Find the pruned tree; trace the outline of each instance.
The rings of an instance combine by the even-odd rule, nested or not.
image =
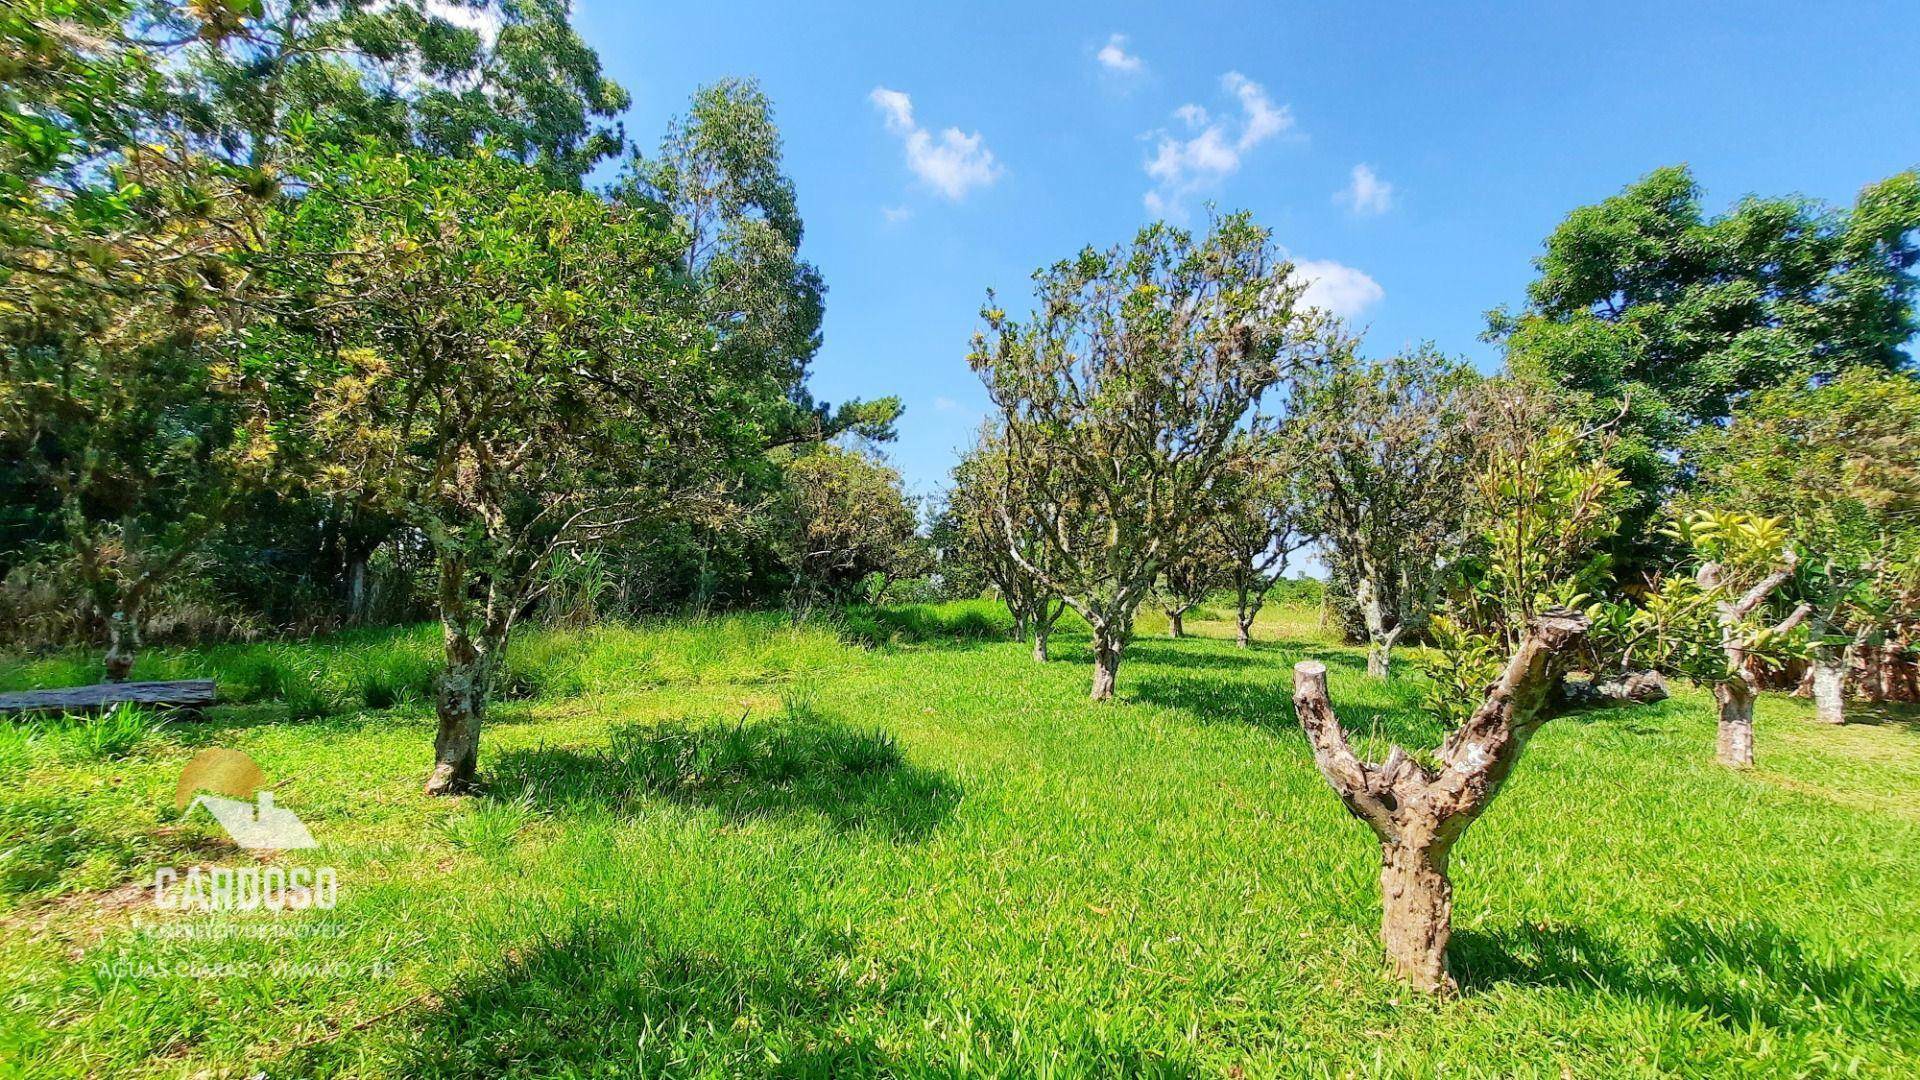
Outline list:
[[[1452,886],[1448,870],[1450,853],[1464,833],[1492,803],[1535,731],[1553,715],[1560,683],[1589,627],[1587,617],[1567,610],[1547,610],[1534,616],[1500,675],[1465,722],[1448,734],[1428,766],[1396,744],[1381,763],[1366,762],[1355,753],[1328,697],[1325,664],[1307,660],[1294,665],[1294,706],[1321,772],[1350,811],[1373,830],[1381,845],[1382,943],[1394,971],[1417,989],[1434,994],[1449,994],[1457,988],[1448,968],[1447,951],[1451,932]]]
[[[1195,544],[1206,518],[1195,509],[1209,504],[1236,432],[1266,430],[1256,406],[1270,387],[1344,346],[1344,337],[1329,317],[1301,302],[1305,284],[1277,253],[1266,231],[1238,213],[1218,220],[1203,238],[1164,224],[1148,225],[1127,248],[1085,251],[1036,275],[1037,308],[1026,322],[1013,320],[989,298],[969,359],[1001,415],[1007,446],[1000,479],[1002,529],[1012,538],[1028,516],[1047,559],[1028,560],[1010,540],[1009,551],[1092,626],[1094,657],[1091,697],[1109,700],[1136,613],[1165,566]]]
[[[1884,373],[1855,369],[1819,386],[1790,385],[1767,390],[1741,403],[1727,425],[1706,427],[1690,442],[1690,458],[1698,474],[1698,502],[1702,505],[1780,517],[1804,555],[1785,589],[1811,608],[1810,685],[1819,720],[1843,724],[1847,684],[1856,660],[1876,650],[1902,618],[1898,584],[1902,554],[1920,541],[1920,439],[1920,380],[1906,373]]]
[[[1477,379],[1471,368],[1426,346],[1382,361],[1364,362],[1345,354],[1313,372],[1297,390],[1297,417],[1287,436],[1301,481],[1314,534],[1323,541],[1332,570],[1353,590],[1368,636],[1368,675],[1387,678],[1394,644],[1423,617],[1437,586],[1437,571],[1459,541],[1464,507],[1460,495],[1474,459],[1468,392]]]
[[[1639,605],[1625,602],[1600,608],[1604,632],[1599,635],[1602,652],[1650,657],[1662,668],[1712,690],[1717,706],[1716,760],[1731,768],[1748,768],[1754,763],[1753,706],[1760,689],[1757,667],[1778,667],[1797,650],[1789,636],[1811,615],[1811,607],[1801,603],[1779,621],[1769,621],[1769,603],[1792,576],[1799,559],[1780,520],[1731,511],[1702,511],[1678,519],[1665,532],[1690,550],[1696,569],[1692,575],[1676,574],[1658,580]]]
[[[512,628],[553,577],[542,572],[554,554],[595,544],[631,522],[667,511],[685,516],[721,463],[760,437],[731,406],[735,389],[708,364],[708,337],[679,264],[679,238],[658,214],[614,207],[593,196],[553,191],[534,171],[496,157],[437,160],[360,153],[328,167],[305,197],[284,207],[276,242],[292,249],[315,246],[351,252],[312,299],[310,321],[272,343],[313,376],[313,406],[304,434],[320,462],[319,484],[355,492],[423,536],[436,564],[435,610],[442,627],[444,660],[436,697],[438,728],[428,793],[464,792],[475,783],[482,722]]]
[[[1067,606],[1030,566],[1049,563],[1049,550],[1038,535],[1039,522],[1030,512],[1030,501],[1020,486],[1022,474],[1000,459],[1006,454],[1005,442],[992,424],[984,426],[976,446],[955,467],[947,505],[947,515],[957,532],[958,556],[980,570],[1013,616],[1016,636],[1031,640],[1035,662],[1048,660],[1050,633]]]
[[[1288,441],[1283,438],[1247,440],[1224,478],[1221,510],[1215,520],[1215,529],[1227,560],[1226,585],[1236,597],[1236,644],[1241,648],[1250,648],[1253,624],[1273,586],[1285,572],[1290,556],[1308,542],[1296,468],[1287,454]]]

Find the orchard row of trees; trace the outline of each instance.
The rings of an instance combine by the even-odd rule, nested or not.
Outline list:
[[[1264,593],[1293,552],[1312,542],[1331,573],[1331,591],[1366,642],[1368,674],[1388,678],[1394,646],[1414,634],[1429,641],[1430,705],[1450,726],[1441,747],[1419,756],[1396,746],[1379,764],[1358,757],[1329,700],[1324,664],[1295,665],[1295,709],[1324,777],[1382,843],[1382,941],[1397,971],[1422,990],[1449,991],[1450,850],[1490,804],[1537,727],[1578,699],[1566,675],[1585,668],[1587,693],[1634,698],[1661,672],[1709,687],[1718,705],[1718,760],[1736,768],[1753,764],[1753,702],[1766,679],[1804,663],[1821,719],[1841,722],[1848,681],[1870,696],[1888,695],[1897,670],[1910,697],[1920,625],[1920,384],[1903,349],[1914,335],[1920,175],[1908,172],[1866,189],[1850,212],[1794,200],[1747,199],[1726,217],[1705,218],[1690,176],[1663,169],[1606,202],[1575,212],[1549,239],[1523,313],[1493,312],[1488,336],[1506,347],[1506,368],[1489,377],[1426,346],[1370,361],[1341,324],[1303,303],[1300,278],[1247,215],[1219,217],[1202,236],[1153,224],[1126,247],[1088,251],[1037,273],[1033,313],[1013,319],[990,294],[970,357],[998,412],[956,471],[948,512],[954,562],[980,568],[1045,659],[1048,630],[1067,608],[1093,629],[1091,697],[1110,700],[1139,607],[1159,598],[1177,637],[1182,613],[1215,590],[1232,593],[1243,647]]]
[[[0,10],[0,435],[8,598],[50,590],[83,633],[100,627],[109,679],[127,679],[146,632],[183,582],[210,580],[271,613],[320,594],[351,609],[364,602],[373,558],[420,570],[416,604],[445,628],[433,792],[458,791],[473,783],[481,723],[501,654],[516,623],[605,555],[673,563],[695,597],[728,572],[769,592],[845,596],[907,548],[916,524],[897,475],[867,455],[827,444],[837,436],[889,439],[900,406],[893,399],[828,407],[807,392],[825,286],[798,251],[803,231],[767,99],[751,82],[704,88],[654,154],[635,154],[607,193],[582,191],[586,170],[626,148],[613,118],[627,102],[568,24],[564,2],[493,0],[457,23],[428,0],[24,0]]]

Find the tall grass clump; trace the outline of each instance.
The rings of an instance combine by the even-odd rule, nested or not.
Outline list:
[[[131,756],[148,737],[156,733],[168,723],[168,718],[131,703],[123,702],[97,715],[68,721],[64,739],[69,755],[79,761],[119,760]]]

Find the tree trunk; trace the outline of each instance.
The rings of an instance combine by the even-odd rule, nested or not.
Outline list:
[[[1716,684],[1714,691],[1718,707],[1717,759],[1721,764],[1735,768],[1751,768],[1754,762],[1753,706],[1756,695],[1754,689],[1743,679],[1736,678]]]
[[[1403,627],[1397,623],[1389,629],[1387,622],[1387,611],[1378,588],[1364,581],[1358,591],[1362,615],[1368,634],[1367,675],[1372,678],[1385,679],[1389,677],[1391,650]]]
[[[1180,611],[1167,611],[1169,623],[1169,638],[1179,639],[1185,637],[1183,618],[1184,613]]]
[[[366,622],[369,615],[368,558],[356,556],[350,560],[347,569],[347,605],[349,621],[357,625]]]
[[[114,611],[108,619],[108,647],[104,657],[106,682],[127,682],[141,646],[140,613],[126,604]]]
[[[1838,725],[1845,723],[1844,706],[1846,680],[1851,664],[1850,650],[1837,650],[1830,647],[1821,649],[1814,654],[1809,669],[1812,696],[1818,721]]]
[[[1553,714],[1567,666],[1577,657],[1589,625],[1585,615],[1557,609],[1536,616],[1502,672],[1469,718],[1448,735],[1428,766],[1396,744],[1381,763],[1366,762],[1355,753],[1327,695],[1326,665],[1313,660],[1294,665],[1294,711],[1313,749],[1316,765],[1350,812],[1373,830],[1381,844],[1382,946],[1396,973],[1422,992],[1447,995],[1456,989],[1447,967],[1452,897],[1447,865],[1451,848],[1494,799],[1536,729]]]
[[[1037,620],[1034,625],[1032,653],[1033,660],[1038,663],[1044,663],[1048,661],[1048,639],[1051,627]]]
[[[1390,662],[1391,642],[1382,638],[1370,636],[1367,653],[1367,675],[1372,678],[1387,679],[1390,671]]]
[[[1096,628],[1094,642],[1094,665],[1090,696],[1093,701],[1110,701],[1114,695],[1118,669],[1121,657],[1122,645],[1110,632]]]
[[[1237,619],[1236,646],[1243,649],[1250,648],[1251,638],[1250,632],[1252,620],[1250,616],[1243,614]]]
[[[1447,852],[1436,845],[1419,846],[1402,840],[1382,843],[1381,885],[1383,897],[1381,937],[1388,960],[1396,974],[1423,992],[1446,995],[1458,988],[1447,968],[1447,949],[1451,933],[1452,887],[1447,874]]]
[[[435,764],[426,785],[426,793],[434,795],[461,794],[473,790],[477,781],[477,754],[491,680],[492,656],[482,654],[465,634],[449,634],[445,648],[446,662],[437,687],[436,710],[439,724],[435,744]]]

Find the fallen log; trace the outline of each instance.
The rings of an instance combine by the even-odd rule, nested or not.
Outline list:
[[[111,683],[43,690],[0,693],[0,717],[32,714],[89,713],[104,711],[124,702],[156,708],[193,711],[213,705],[216,700],[215,680],[210,679]]]

